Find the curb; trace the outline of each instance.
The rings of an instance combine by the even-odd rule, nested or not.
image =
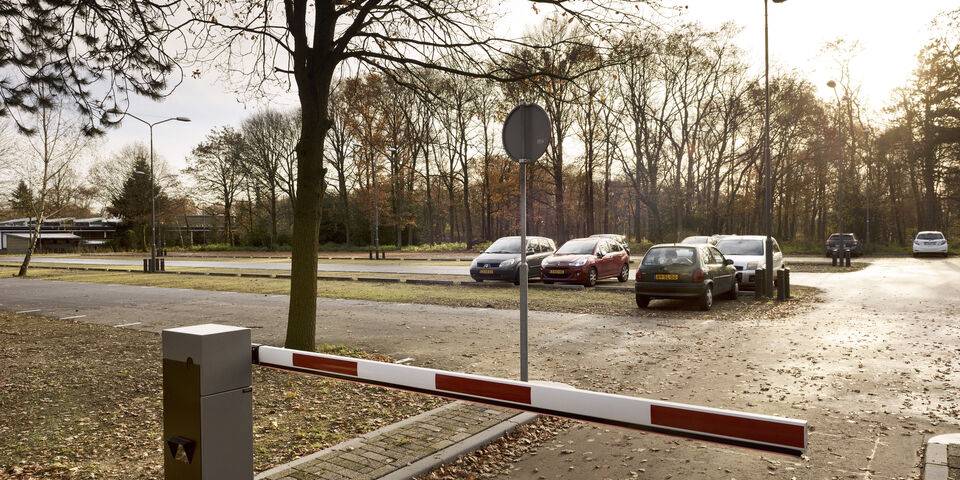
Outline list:
[[[429,471],[433,468],[462,454],[470,452],[512,431],[519,426],[533,421],[539,416],[524,412],[439,451],[428,455],[413,463],[380,478],[385,479],[406,479]],[[383,434],[430,417],[437,413],[454,407],[463,402],[455,401],[434,409],[367,433],[333,446],[259,473],[253,479],[261,480],[275,474],[280,473],[328,454],[335,451],[351,449],[363,441]]]
[[[532,422],[540,415],[524,412],[457,443],[382,477],[376,480],[400,480],[412,478],[426,473],[436,467],[453,460],[462,455],[476,450],[508,434],[520,426]]]
[[[925,480],[949,480],[951,471],[960,470],[960,452],[954,455],[950,455],[950,450],[960,450],[960,434],[945,434],[930,438],[927,442],[924,456],[925,462],[923,468],[923,473],[922,478]]]

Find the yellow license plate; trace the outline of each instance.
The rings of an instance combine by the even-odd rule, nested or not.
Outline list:
[[[678,280],[678,274],[655,274],[655,280]]]
[[[560,269],[552,269],[548,271],[551,274],[558,274],[560,275],[565,274],[565,271]]]
[[[483,274],[492,274],[495,272],[492,270],[488,269],[487,269],[480,270],[480,273]]]

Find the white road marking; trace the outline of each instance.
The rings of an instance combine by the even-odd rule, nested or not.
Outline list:
[[[114,328],[119,328],[132,326],[141,324],[143,322],[132,322],[134,323],[122,324],[114,326]]]
[[[59,319],[61,320],[68,320],[72,319],[83,318],[87,316],[85,315],[76,315],[74,316],[63,317]]]
[[[31,309],[33,310],[30,310],[18,311],[14,313],[21,314],[32,313],[41,311],[41,309]]]
[[[407,358],[401,359],[394,362],[396,364],[404,364],[415,359],[408,357]]]

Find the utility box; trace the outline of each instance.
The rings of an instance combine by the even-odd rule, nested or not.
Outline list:
[[[166,480],[232,480],[253,478],[253,446],[251,364],[251,329],[212,324],[162,330],[163,370],[163,417],[164,471]]]

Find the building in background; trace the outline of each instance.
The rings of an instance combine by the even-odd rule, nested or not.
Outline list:
[[[74,252],[80,250],[95,250],[106,248],[111,240],[116,236],[121,220],[113,218],[97,217],[77,219],[72,217],[47,219],[42,223],[36,253]],[[29,246],[31,229],[36,220],[35,218],[20,218],[0,222],[0,253],[26,253]]]

